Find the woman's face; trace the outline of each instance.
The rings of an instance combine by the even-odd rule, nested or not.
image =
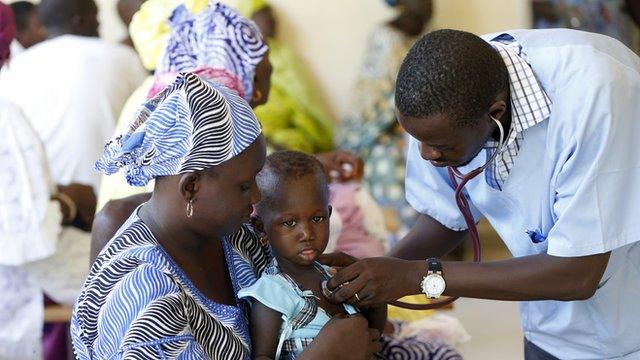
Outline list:
[[[270,89],[271,84],[271,80],[272,66],[269,60],[269,56],[268,52],[267,52],[256,68],[254,80],[253,92],[252,97],[249,105],[253,108],[266,103],[268,100]]]
[[[262,168],[266,157],[266,146],[264,138],[261,134],[254,143],[237,156],[207,171],[203,172],[194,186],[195,190],[193,206],[193,216],[189,219],[197,233],[212,237],[217,237],[231,235],[240,229],[241,224],[249,222],[249,218],[253,210],[253,205],[260,200],[260,192],[256,184],[255,177]]]

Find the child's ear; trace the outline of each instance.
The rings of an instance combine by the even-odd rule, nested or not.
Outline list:
[[[328,209],[329,217],[331,216],[332,212],[333,209],[331,205],[328,205]]]
[[[266,235],[266,232],[264,228],[264,224],[262,220],[259,216],[253,215],[250,219],[250,223],[258,235]]]

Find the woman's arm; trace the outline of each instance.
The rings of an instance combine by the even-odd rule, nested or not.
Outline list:
[[[387,305],[385,304],[368,307],[361,307],[360,310],[363,315],[368,321],[369,327],[376,329],[381,333],[383,333],[387,322]]]
[[[377,329],[368,328],[367,321],[364,317],[359,315],[351,316],[347,316],[343,314],[337,314],[326,324],[323,327],[312,343],[308,346],[298,358],[300,360],[316,360],[325,359],[342,360],[365,359],[375,359],[375,354],[381,350],[381,345],[379,341],[380,333]]]
[[[254,301],[251,311],[250,327],[250,331],[253,349],[253,359],[275,359],[282,321],[281,314],[257,301]]]

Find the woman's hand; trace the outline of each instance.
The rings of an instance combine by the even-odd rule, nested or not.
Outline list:
[[[324,153],[314,155],[323,165],[327,178],[331,181],[339,182],[358,181],[362,180],[363,174],[364,164],[361,158],[350,152],[342,150],[335,150],[335,151]]]
[[[338,360],[355,359],[376,359],[375,354],[381,350],[381,345],[379,339],[381,334],[378,330],[369,328],[367,320],[360,315],[351,316],[347,316],[343,314],[338,314],[331,319],[321,330],[314,340],[305,350],[299,358],[307,360],[314,359],[334,359]]]
[[[399,299],[404,296],[421,293],[420,282],[427,272],[426,262],[422,261],[410,261],[393,258],[380,257],[360,260],[338,271],[327,283],[327,287],[332,293],[327,295],[330,302],[339,303],[345,302],[359,306],[371,306]]]

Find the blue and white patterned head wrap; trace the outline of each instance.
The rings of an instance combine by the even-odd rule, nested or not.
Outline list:
[[[220,83],[237,92],[246,100],[250,101],[253,91],[253,84],[256,67],[268,51],[268,47],[263,39],[257,26],[224,4],[212,1],[204,10],[194,15],[183,5],[177,6],[170,19],[172,31],[162,58],[156,70],[156,82],[152,90],[157,92],[172,81],[178,72],[194,72],[207,79]]]
[[[142,106],[126,134],[120,135],[106,145],[103,155],[95,164],[96,169],[109,175],[124,168],[128,184],[136,186],[145,186],[149,180],[159,176],[174,175],[202,170],[212,167],[232,158],[240,153],[255,141],[261,132],[260,126],[249,105],[234,92],[220,85],[208,82],[191,73],[180,73],[172,84]]]

